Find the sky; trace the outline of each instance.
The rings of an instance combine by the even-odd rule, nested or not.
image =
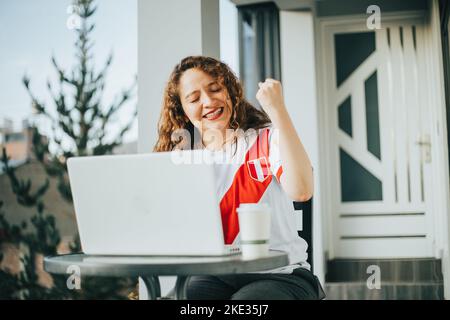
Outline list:
[[[0,125],[5,117],[14,120],[16,130],[20,129],[22,119],[28,117],[31,113],[30,99],[22,83],[22,78],[25,73],[31,80],[31,88],[37,98],[41,101],[51,102],[46,85],[47,79],[56,80],[56,75],[50,60],[53,54],[63,69],[70,70],[76,61],[74,55],[75,32],[67,27],[67,21],[69,17],[68,8],[71,4],[72,0],[0,0]],[[95,67],[98,71],[103,65],[108,55],[112,50],[114,58],[108,72],[103,102],[107,104],[111,102],[115,96],[132,84],[137,72],[137,0],[96,0],[98,8],[92,20],[96,26],[92,34],[92,38],[95,42],[93,49]],[[132,107],[136,105],[135,98],[119,116],[118,122],[126,123],[130,116]],[[137,140],[137,124],[125,139],[125,141]]]

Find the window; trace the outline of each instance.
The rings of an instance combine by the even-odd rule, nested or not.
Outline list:
[[[239,40],[240,70],[241,80],[243,84],[245,97],[255,106],[259,106],[255,97],[258,89],[258,82],[263,81],[267,78],[273,78],[281,81],[280,53],[279,32],[279,14],[277,6],[272,3],[264,3],[264,4],[241,6],[238,7]]]

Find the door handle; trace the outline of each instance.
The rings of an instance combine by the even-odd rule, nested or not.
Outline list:
[[[414,143],[420,147],[421,147],[421,152],[422,160],[426,163],[430,163],[431,161],[431,142],[430,135],[428,134],[421,134],[423,135],[419,135],[419,139]]]

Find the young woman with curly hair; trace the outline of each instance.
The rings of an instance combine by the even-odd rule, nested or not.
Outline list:
[[[269,78],[260,84],[256,97],[263,110],[258,110],[244,98],[242,86],[235,75],[227,65],[213,58],[200,56],[189,56],[176,65],[171,74],[164,93],[163,104],[159,124],[159,138],[154,148],[156,152],[171,151],[177,149],[190,149],[205,148],[227,160],[224,165],[215,166],[225,244],[239,243],[239,228],[236,210],[240,203],[267,203],[272,210],[270,248],[288,252],[289,265],[262,273],[252,273],[218,276],[192,276],[188,284],[187,293],[188,299],[318,299],[320,285],[316,277],[311,273],[307,258],[307,243],[296,233],[293,201],[307,201],[313,195],[313,176],[311,163],[285,107],[280,82]],[[178,132],[188,132],[184,135]]]

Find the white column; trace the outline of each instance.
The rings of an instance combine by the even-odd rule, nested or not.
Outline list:
[[[428,66],[429,72],[427,81],[429,86],[432,90],[430,93],[430,113],[435,124],[435,129],[437,134],[435,143],[432,140],[432,146],[433,178],[433,183],[435,187],[433,190],[433,206],[435,218],[435,255],[442,260],[442,269],[444,285],[444,298],[450,300],[450,192],[448,148],[447,133],[448,128],[446,122],[444,75],[440,25],[439,6],[438,0],[433,0],[429,2],[429,9],[426,28],[426,35],[428,39],[427,46],[429,54],[430,63]]]
[[[227,64],[236,74],[239,79],[239,52],[238,29],[238,11],[235,5],[229,0],[220,0],[220,55],[221,61]]]
[[[314,272],[319,278],[322,284],[324,283],[324,264],[323,239],[319,174],[320,170],[319,164],[318,109],[316,98],[316,84],[313,15],[311,12],[280,11],[280,18],[281,69],[282,73],[282,82],[286,106],[293,121],[297,131],[307,151],[314,168],[314,175],[315,185],[313,207],[313,256]]]
[[[138,147],[138,153],[151,152],[157,139],[157,123],[159,119],[164,88],[170,74],[175,65],[183,58],[190,55],[204,55],[219,58],[220,54],[219,13],[219,0],[168,0],[160,1],[138,0],[138,124],[139,128]],[[160,277],[162,295],[166,295],[175,283],[175,277]],[[146,299],[143,281],[140,280],[140,297]]]
[[[143,153],[152,151],[157,138],[157,123],[159,118],[164,87],[173,68],[181,59],[189,55],[204,55],[219,58],[220,54],[219,13],[219,0],[172,0],[158,1],[138,0],[138,119],[139,129],[138,152]]]

